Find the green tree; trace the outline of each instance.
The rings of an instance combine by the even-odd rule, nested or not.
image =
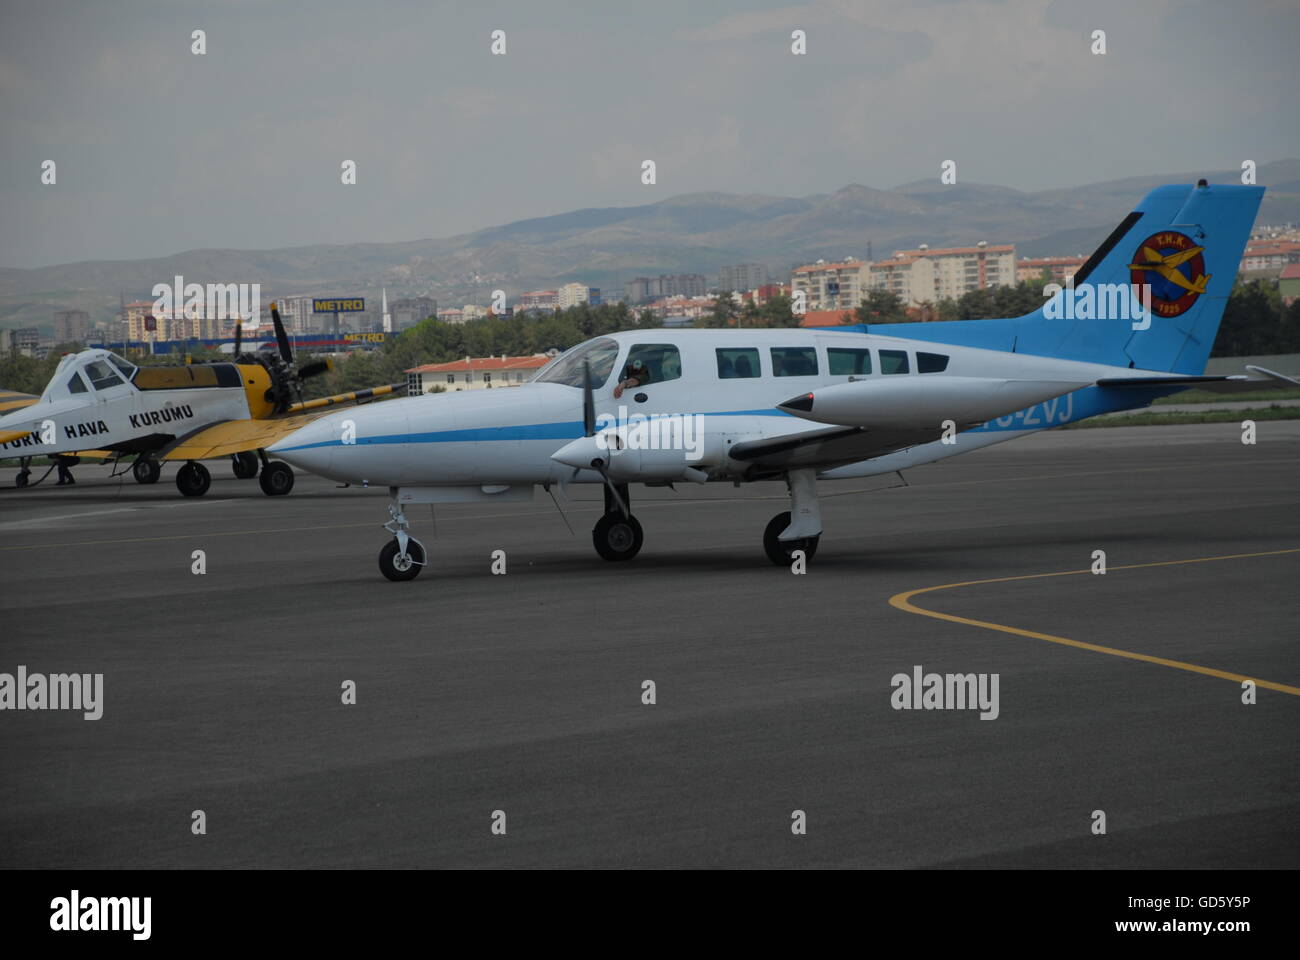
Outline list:
[[[854,312],[855,322],[864,324],[905,322],[908,318],[902,298],[898,294],[882,289],[871,289]]]
[[[1260,278],[1248,281],[1238,280],[1229,296],[1211,356],[1247,356],[1286,352],[1294,348],[1290,325],[1285,322],[1279,293],[1275,281]]]

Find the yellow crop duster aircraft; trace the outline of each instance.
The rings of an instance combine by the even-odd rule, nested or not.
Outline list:
[[[202,460],[231,456],[237,478],[258,477],[266,495],[286,495],[293,488],[294,474],[286,463],[267,459],[265,448],[341,404],[363,402],[404,390],[400,383],[308,401],[301,400],[301,382],[330,369],[329,361],[317,361],[295,368],[289,341],[275,303],[271,307],[279,352],[265,357],[241,356],[239,326],[236,330],[235,362],[139,367],[104,349],[90,349],[65,356],[40,397],[0,391],[0,458],[19,458],[22,468],[16,479],[18,487],[28,486],[33,457],[101,456],[116,461],[133,454],[132,474],[143,485],[158,481],[161,461],[185,461],[176,476],[177,487],[184,496],[202,496],[212,479]],[[64,467],[60,482],[72,480]]]

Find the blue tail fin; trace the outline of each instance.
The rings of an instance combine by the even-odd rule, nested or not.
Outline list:
[[[1264,190],[1261,186],[1206,185],[1192,187],[1166,185],[1151,191],[1086,262],[1074,279],[1076,291],[1112,285],[1150,284],[1151,299],[1150,327],[1136,330],[1129,312],[1102,311],[1108,319],[1064,319],[1058,301],[1053,317],[1045,314],[1046,306],[1020,318],[876,325],[872,333],[1184,374],[1203,374]]]

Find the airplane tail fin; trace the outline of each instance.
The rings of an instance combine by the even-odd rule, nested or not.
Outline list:
[[[1013,319],[896,324],[874,328],[875,333],[1182,374],[1203,374],[1265,187],[1209,184],[1202,181],[1195,188],[1169,184],[1152,190],[1089,258],[1074,277],[1073,304],[1064,305],[1064,292],[1029,314]],[[1128,308],[1136,284],[1149,285],[1151,307],[1148,321],[1135,318]]]

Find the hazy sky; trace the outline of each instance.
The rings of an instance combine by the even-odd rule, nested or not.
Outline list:
[[[631,205],[704,189],[806,196],[856,182],[880,188],[937,176],[942,159],[957,160],[959,179],[1033,190],[1152,173],[1222,169],[1300,155],[1300,5],[1293,0],[1057,0],[744,3],[727,0],[613,0],[555,3],[215,0],[208,2],[124,0],[0,2],[0,267],[24,267],[91,259],[134,259],[205,247],[246,248],[442,237],[509,221],[590,206]],[[790,54],[793,29],[807,31],[807,56]],[[357,185],[340,184],[341,162],[357,161]],[[206,30],[207,55],[191,54],[191,31]],[[506,31],[507,55],[490,55],[490,34]],[[1106,30],[1107,55],[1089,53],[1094,29]],[[644,159],[657,162],[657,185],[639,182]],[[40,184],[44,160],[57,163],[57,184]]]

